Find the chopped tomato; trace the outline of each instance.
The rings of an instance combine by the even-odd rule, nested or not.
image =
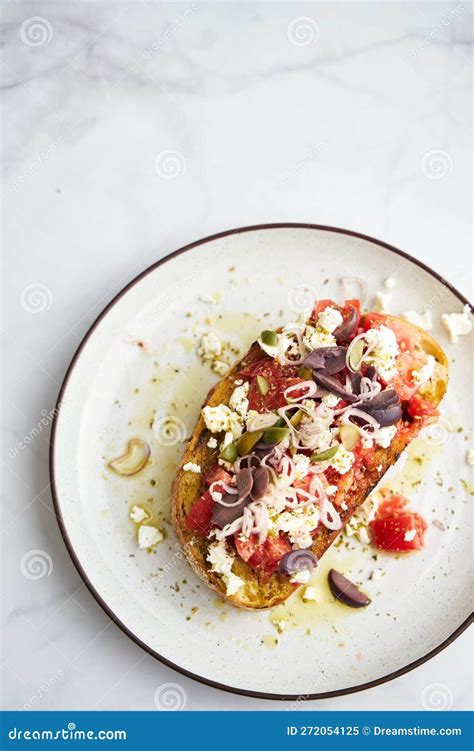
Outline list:
[[[229,484],[232,479],[232,475],[228,472],[221,466],[217,464],[212,467],[204,474],[203,478],[205,485],[210,486],[213,482],[220,481]]]
[[[206,536],[209,532],[212,526],[211,522],[214,502],[208,489],[201,497],[190,510],[187,515],[185,521],[185,527],[190,531]]]
[[[364,315],[362,320],[362,324],[364,331],[374,328],[378,328],[382,325],[387,325],[387,319],[385,315],[373,312]]]
[[[409,500],[402,495],[386,492],[384,501],[379,508],[376,517],[369,525],[372,543],[375,547],[388,552],[408,552],[421,549],[423,545],[424,535],[427,526],[425,521],[420,515],[405,508]]]
[[[417,394],[415,394],[409,401],[407,409],[408,414],[413,418],[421,418],[423,425],[427,425],[431,423],[439,416],[440,412],[434,406],[431,401]]]
[[[402,352],[407,352],[412,353],[416,352],[419,347],[420,337],[420,332],[410,324],[405,324],[401,319],[391,319],[387,324],[387,326],[392,329],[396,337],[399,347]]]
[[[292,377],[286,377],[282,378],[276,377],[269,373],[265,372],[264,376],[268,384],[268,390],[266,394],[261,394],[259,388],[256,378],[251,382],[248,396],[250,409],[260,412],[275,410],[287,404],[287,401],[284,395],[286,389],[303,381],[304,379]],[[293,396],[299,396],[296,390]]]
[[[408,512],[403,515],[381,519],[376,519],[370,523],[370,529],[372,544],[381,550],[389,552],[409,552],[422,549],[423,543],[424,533],[426,529],[426,524],[420,515],[412,512]]]
[[[320,313],[324,311],[328,307],[334,307],[338,308],[334,301],[329,299],[325,299],[316,301],[311,318],[317,319]]]
[[[269,356],[265,356],[255,361],[242,369],[238,374],[243,378],[251,378],[257,375],[263,375],[266,377],[269,375],[275,377],[288,377],[295,376],[297,372],[297,367],[290,365],[282,365]]]
[[[397,356],[397,368],[398,372],[391,383],[403,401],[409,400],[418,389],[418,385],[413,383],[412,376],[413,371],[419,369],[423,364],[406,351]]]
[[[284,554],[292,549],[290,542],[284,537],[273,537],[269,536],[263,544],[258,544],[258,536],[254,533],[247,541],[241,541],[237,535],[235,537],[235,543],[237,551],[241,558],[249,564],[254,569],[268,575],[272,573],[277,569],[279,561]]]

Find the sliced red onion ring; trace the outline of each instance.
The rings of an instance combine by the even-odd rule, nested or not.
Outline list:
[[[325,527],[331,530],[339,530],[342,526],[342,522],[339,514],[330,500],[325,496],[321,501],[320,505],[321,521]]]
[[[209,490],[213,500],[223,506],[231,507],[239,504],[239,498],[237,497],[238,489],[222,481],[215,481],[210,485]],[[233,496],[234,498],[233,502],[229,502]]]
[[[367,438],[374,438],[378,431],[380,426],[375,417],[362,410],[360,410],[355,407],[347,407],[343,412],[341,418],[341,423],[346,424],[352,424],[356,426],[361,434],[363,436]],[[372,430],[368,431],[366,428],[359,425],[351,420],[351,416],[357,418],[365,422],[366,424],[371,426]]]
[[[294,574],[303,571],[312,571],[317,566],[318,560],[316,556],[309,550],[293,550],[283,555],[279,563],[279,573],[286,575]]]
[[[306,380],[288,387],[284,392],[284,396],[286,400],[295,403],[301,400],[308,398],[315,397],[317,390],[317,386],[315,382]],[[299,391],[302,389],[305,389],[306,393],[300,396],[296,397],[292,397],[292,392]]]

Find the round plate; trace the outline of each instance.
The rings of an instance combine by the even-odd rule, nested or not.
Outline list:
[[[465,457],[468,426],[463,423],[463,407],[469,400],[469,336],[452,346],[440,324],[441,313],[462,310],[464,298],[436,274],[397,249],[360,234],[332,228],[291,224],[242,228],[210,237],[176,251],[141,274],[114,299],[90,329],[74,358],[61,389],[52,437],[51,468],[55,507],[66,545],[85,583],[113,620],[149,653],[188,676],[220,688],[263,698],[308,699],[348,693],[392,679],[427,660],[459,635],[469,622],[469,511],[472,492]],[[303,603],[300,592],[274,611],[244,612],[222,602],[194,575],[183,558],[170,523],[170,485],[186,438],[192,431],[207,391],[218,378],[195,352],[202,333],[213,329],[232,351],[245,352],[260,330],[293,318],[308,294],[322,298],[344,299],[341,277],[364,276],[368,308],[388,276],[396,280],[389,312],[430,309],[433,320],[433,335],[447,351],[451,365],[451,381],[438,427],[417,440],[385,478],[392,487],[403,490],[429,523],[424,551],[407,557],[379,556],[353,538],[327,551],[314,578],[319,602]],[[326,584],[328,568],[333,566],[361,584],[373,601],[369,607],[355,611],[333,601]],[[108,461],[122,454],[129,439],[138,437],[151,443],[152,463],[134,477],[119,477],[107,467]],[[138,549],[136,531],[127,514],[133,502],[146,506],[166,537],[151,553]],[[347,289],[348,297],[363,294],[364,289]]]

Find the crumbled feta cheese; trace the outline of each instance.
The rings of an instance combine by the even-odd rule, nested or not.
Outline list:
[[[199,300],[202,302],[213,305],[217,303],[217,300],[215,296],[210,295],[206,294],[203,294],[199,296]]]
[[[314,350],[321,347],[332,346],[336,346],[336,340],[334,336],[327,332],[308,325],[305,328],[303,336],[303,342],[307,349]]]
[[[223,361],[216,359],[212,362],[211,368],[215,373],[221,376],[225,376],[229,369],[229,364]]]
[[[326,494],[329,496],[335,495],[338,489],[336,485],[328,485],[326,488]]]
[[[239,415],[244,418],[247,413],[249,405],[249,401],[247,397],[249,390],[249,383],[244,383],[244,384],[237,386],[234,390],[229,400],[229,407]]]
[[[304,569],[297,572],[292,575],[290,579],[290,583],[305,584],[309,581],[312,572],[308,569]]]
[[[465,458],[467,464],[471,466],[473,466],[474,464],[474,451],[470,449],[468,450],[467,450]]]
[[[330,334],[343,322],[343,318],[340,312],[334,308],[328,306],[320,313],[318,319],[317,326],[322,329],[326,332]]]
[[[365,526],[361,526],[358,530],[357,534],[360,541],[364,544],[369,544],[370,540],[367,529]]]
[[[136,523],[140,523],[148,517],[148,513],[141,507],[137,505],[134,505],[131,510],[129,514],[129,518]]]
[[[342,501],[341,504],[341,509],[345,511],[346,510],[348,510],[348,506],[346,502],[344,501]]]
[[[435,363],[435,359],[432,355],[428,355],[426,364],[417,370],[412,370],[411,376],[413,383],[417,385],[420,385],[428,380],[433,377]]]
[[[364,337],[370,348],[374,348],[364,357],[364,362],[369,365],[373,365],[376,369],[378,374],[386,381],[394,377],[397,372],[396,362],[395,358],[399,353],[399,349],[394,332],[382,324],[379,328],[369,329],[366,333]]]
[[[355,458],[353,452],[348,451],[340,444],[338,448],[337,452],[333,458],[329,462],[329,466],[333,467],[338,473],[342,475],[347,473],[351,468],[354,462]]]
[[[293,457],[293,462],[295,469],[295,479],[301,480],[307,475],[309,470],[310,464],[310,458],[304,454],[296,453]]]
[[[458,313],[444,314],[441,316],[441,320],[447,331],[451,342],[456,344],[458,341],[458,337],[466,335],[470,333],[472,329],[472,321],[470,317],[470,307],[466,304],[463,309],[463,313]]]
[[[412,310],[408,311],[403,314],[403,317],[411,323],[425,330],[426,331],[430,331],[432,328],[432,322],[431,313],[429,309],[425,309],[421,314],[416,311]]]
[[[211,571],[220,575],[225,583],[227,595],[231,595],[236,593],[244,583],[241,578],[232,573],[231,569],[235,559],[235,555],[229,551],[225,540],[212,543],[209,547],[207,556],[207,560],[211,565]]]
[[[371,580],[378,580],[382,577],[383,573],[383,570],[380,568],[373,570],[370,577]]]
[[[393,277],[389,277],[384,280],[384,287],[388,289],[392,289],[395,287],[396,283],[395,279]]]
[[[225,405],[220,404],[214,407],[210,406],[205,406],[202,411],[202,414],[207,428],[213,433],[229,430],[230,428],[232,411]]]
[[[303,508],[291,511],[289,510],[284,511],[275,518],[273,529],[277,532],[282,531],[287,533],[291,542],[301,548],[305,548],[310,546],[312,542],[311,531],[317,527],[320,518],[319,511],[314,504],[310,504]]]
[[[391,295],[383,292],[377,291],[376,293],[374,305],[374,310],[381,313],[385,313],[388,312],[388,308],[391,300]]]
[[[380,428],[376,436],[375,441],[377,445],[383,448],[388,448],[391,444],[391,443],[397,432],[397,427],[395,425]]]
[[[141,525],[138,530],[138,544],[141,549],[147,549],[152,547],[164,539],[163,535],[161,531],[155,527],[147,525]]]
[[[207,446],[212,449],[217,448],[218,443],[216,439],[217,438],[215,438],[211,436],[207,443]]]
[[[188,471],[196,474],[200,474],[201,472],[201,468],[198,464],[191,462],[189,462],[182,466],[184,471]]]
[[[373,439],[365,437],[362,437],[362,444],[363,448],[369,449],[373,447]]]
[[[311,601],[317,601],[317,594],[316,589],[312,586],[306,586],[303,592],[302,598],[304,602]]]
[[[345,534],[350,537],[355,536],[364,544],[368,544],[370,540],[367,529],[370,523],[376,516],[379,505],[379,497],[377,493],[373,493],[368,496],[366,500],[362,505],[347,523],[344,529]]]
[[[336,395],[329,392],[326,392],[321,398],[322,403],[327,406],[331,408],[333,408],[337,405],[340,400],[340,397],[336,396]]]
[[[215,333],[211,331],[203,335],[198,350],[198,354],[205,360],[211,360],[222,354],[222,343]]]
[[[286,628],[288,624],[288,622],[287,621],[282,619],[282,620],[273,619],[272,622],[279,634],[283,633]]]
[[[404,533],[404,540],[408,542],[412,541],[415,537],[417,533],[416,530],[417,529],[411,530],[410,530]]]

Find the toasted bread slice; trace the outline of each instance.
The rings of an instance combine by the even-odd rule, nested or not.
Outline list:
[[[209,448],[207,444],[211,435],[201,415],[187,446],[172,487],[173,524],[186,557],[193,569],[213,590],[236,606],[248,609],[264,609],[273,607],[283,602],[294,592],[298,585],[290,583],[289,578],[278,573],[265,577],[258,573],[237,555],[231,571],[244,581],[236,594],[228,596],[221,576],[210,570],[210,565],[206,560],[211,540],[188,531],[185,525],[185,517],[204,491],[202,474],[215,465],[219,456],[219,448]],[[362,471],[355,484],[347,474],[344,500],[347,510],[338,509],[344,526],[361,505],[413,438],[413,434],[401,432],[396,435],[389,448],[376,448],[372,468]],[[423,330],[405,320],[386,315],[387,321],[401,321],[405,330],[411,330],[421,349],[435,358],[436,363],[434,376],[421,387],[419,394],[437,408],[446,390],[448,378],[448,365],[446,356],[435,340]],[[259,344],[254,343],[245,357],[232,368],[227,375],[210,390],[204,405],[214,406],[227,403],[235,387],[235,381],[240,371],[264,356]],[[319,560],[342,530],[332,531],[319,524],[311,550]],[[202,475],[182,470],[183,466],[189,462],[200,464]]]

